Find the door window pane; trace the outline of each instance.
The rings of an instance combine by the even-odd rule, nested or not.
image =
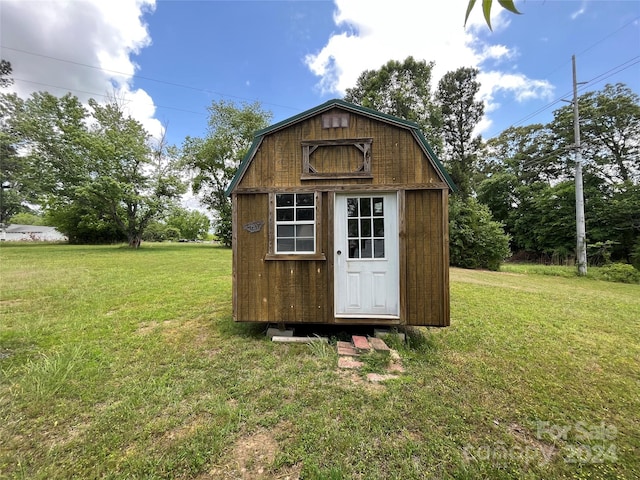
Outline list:
[[[383,198],[377,197],[373,199],[373,215],[376,216],[383,216],[384,214],[384,209]]]
[[[348,219],[348,237],[351,238],[355,238],[359,237],[358,220],[356,219]]]
[[[372,258],[372,240],[370,239],[362,239],[361,242],[361,257],[359,258]]]
[[[384,237],[384,219],[382,218],[374,218],[373,221],[374,237]]]
[[[355,197],[347,198],[347,227],[348,249],[349,259],[361,259],[385,258],[385,229],[384,206],[384,197],[360,197]]]
[[[349,240],[348,242],[349,258],[360,258],[359,251],[359,241],[357,240]]]
[[[371,237],[371,221],[372,220],[369,218],[359,220],[361,221],[361,231],[360,233],[361,237]]]
[[[383,239],[375,239],[374,242],[374,258],[385,258],[385,240]]]
[[[371,199],[369,198],[361,198],[360,201],[360,216],[363,217],[367,217],[371,216]]]
[[[348,217],[357,217],[358,215],[358,199],[356,198],[348,198],[347,201],[347,211]]]

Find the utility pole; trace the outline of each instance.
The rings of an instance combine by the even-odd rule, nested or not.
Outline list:
[[[579,276],[586,276],[587,272],[586,238],[585,225],[584,202],[582,170],[581,145],[578,106],[576,64],[574,54],[572,57],[573,81],[573,103],[574,125],[574,142],[575,172],[576,217],[577,249],[577,264]]]

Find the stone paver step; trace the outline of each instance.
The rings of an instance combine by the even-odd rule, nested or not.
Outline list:
[[[357,356],[358,352],[355,348],[350,342],[339,341],[338,340],[337,345],[338,354],[341,356],[347,355],[348,356]]]
[[[373,337],[368,339],[369,343],[373,349],[379,352],[385,353],[389,353],[390,349],[382,339]]]
[[[367,352],[371,350],[371,346],[368,341],[366,337],[357,335],[353,335],[352,338],[352,342],[356,350],[363,352]]]

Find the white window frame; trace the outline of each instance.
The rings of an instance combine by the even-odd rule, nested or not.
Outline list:
[[[277,255],[306,255],[315,254],[317,246],[317,230],[316,226],[317,220],[317,195],[313,192],[281,192],[275,193],[274,200],[274,253]],[[299,238],[312,241],[312,250],[296,250],[295,244]],[[282,195],[293,195],[294,201],[292,206],[278,206],[278,197]],[[313,219],[297,220],[297,211],[303,209],[307,210],[310,209],[313,211]],[[294,242],[294,249],[283,250],[279,249],[279,240],[291,238]],[[294,213],[292,220],[278,220],[278,212],[292,208]],[[312,230],[311,235],[299,237],[297,235],[297,226],[310,226]],[[310,195],[314,202],[310,205],[298,205],[298,196],[302,195]],[[293,236],[279,236],[279,227],[287,227],[292,226],[294,230]]]

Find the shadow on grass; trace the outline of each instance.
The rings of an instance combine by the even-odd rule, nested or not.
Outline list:
[[[404,342],[399,336],[390,335],[384,339],[389,347],[398,350],[428,353],[433,353],[438,349],[437,336],[433,330],[425,327],[415,327],[387,328],[379,326],[365,325],[333,325],[311,324],[287,324],[286,329],[293,330],[296,337],[327,337],[330,344],[335,344],[339,341],[350,342],[354,335],[369,337],[375,337],[375,330],[382,330],[392,333],[405,333]],[[220,322],[220,331],[227,336],[240,336],[248,338],[257,338],[264,337],[269,327],[278,327],[274,324],[258,323],[242,323],[234,322],[230,319],[225,319]]]

